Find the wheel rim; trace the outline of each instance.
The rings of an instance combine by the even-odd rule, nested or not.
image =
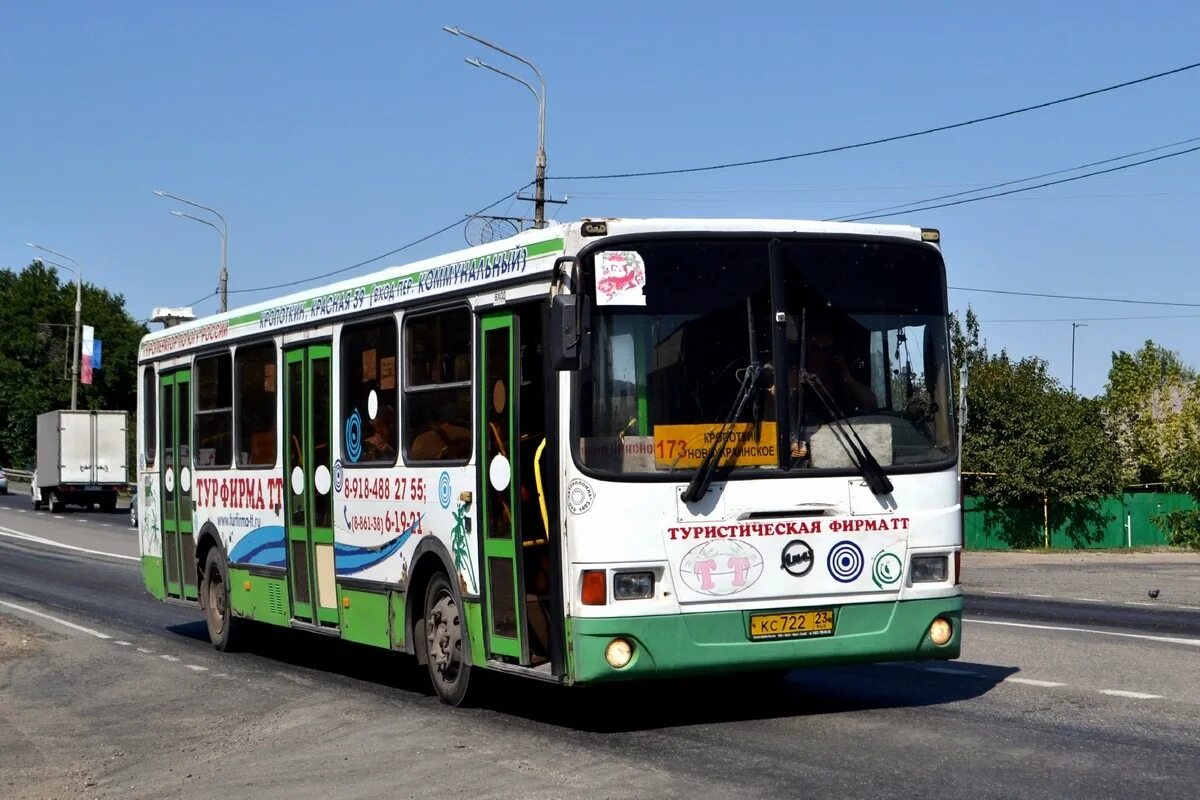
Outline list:
[[[462,664],[462,639],[460,615],[450,591],[443,589],[437,595],[430,609],[426,626],[427,642],[427,655],[432,673],[443,683],[452,684],[457,680]]]
[[[208,588],[206,595],[206,614],[209,627],[212,635],[219,635],[223,632],[226,609],[226,602],[223,579],[219,570],[214,567],[210,572],[206,583]]]

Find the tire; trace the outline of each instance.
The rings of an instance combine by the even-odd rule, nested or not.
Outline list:
[[[115,512],[117,503],[117,499],[115,495],[105,498],[102,502],[98,504],[99,508],[103,513],[110,514]]]
[[[31,497],[33,510],[37,511],[42,508],[42,503],[39,490],[35,486],[31,486]]]
[[[205,612],[205,619],[210,639],[216,650],[223,652],[229,652],[237,649],[244,622],[233,615],[230,603],[230,590],[227,565],[224,556],[216,546],[209,549],[200,588],[200,599]]]
[[[453,706],[466,706],[477,692],[472,692],[481,682],[482,675],[479,670],[473,670],[469,662],[469,647],[463,621],[461,601],[445,574],[439,572],[432,577],[426,589],[423,624],[415,626],[415,634],[424,633],[423,649],[430,678],[436,692],[443,703]]]
[[[57,491],[51,490],[49,493],[46,503],[48,508],[51,513],[60,513],[64,510],[64,505]]]

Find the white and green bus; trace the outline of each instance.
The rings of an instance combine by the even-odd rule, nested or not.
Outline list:
[[[936,231],[911,227],[795,221],[592,219],[522,232],[508,239],[156,331],[140,344],[139,525],[144,583],[155,597],[199,604],[217,649],[231,649],[258,621],[416,655],[444,702],[461,704],[483,669],[568,685],[837,663],[956,658],[960,649],[962,536],[951,394],[945,271]]]

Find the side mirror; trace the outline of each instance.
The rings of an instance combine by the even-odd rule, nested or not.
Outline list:
[[[559,294],[551,297],[550,320],[546,338],[550,348],[550,359],[552,368],[559,371],[569,371],[578,370],[582,364],[580,356],[582,343],[580,296],[576,295]]]

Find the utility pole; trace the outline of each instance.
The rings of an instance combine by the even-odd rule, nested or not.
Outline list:
[[[562,204],[567,201],[546,200],[545,187],[547,159],[545,149],[545,124],[546,88],[544,79],[539,69],[530,61],[508,50],[467,32],[456,26],[443,26],[443,30],[453,35],[466,37],[482,45],[505,55],[528,66],[537,76],[540,86],[540,92],[525,80],[510,73],[481,61],[479,58],[465,59],[468,64],[487,69],[522,84],[531,91],[538,103],[538,140],[535,170],[534,217],[534,224],[537,229],[545,228],[545,206],[547,202]]]
[[[1075,349],[1076,329],[1080,327],[1087,327],[1087,324],[1072,322],[1072,339],[1071,362],[1071,391],[1073,395],[1075,390],[1074,384],[1075,374]]]
[[[78,262],[69,256],[31,242],[25,243],[32,248],[46,252],[67,260],[76,265],[76,269],[47,261],[43,262],[58,268],[62,268],[75,273],[76,277],[76,296],[74,312],[74,343],[72,347],[71,367],[72,381],[70,407],[72,411],[77,409],[78,390],[81,355],[81,304],[82,282],[82,269]]]
[[[221,265],[219,279],[218,291],[221,313],[227,311],[228,276],[227,265],[227,250],[228,228],[225,218],[217,211],[212,208],[161,190],[153,190],[157,196],[169,198],[209,212],[216,216],[220,222],[220,227],[210,221],[188,214],[174,210],[170,213],[176,216],[189,219],[209,226],[215,229],[221,237]]]

